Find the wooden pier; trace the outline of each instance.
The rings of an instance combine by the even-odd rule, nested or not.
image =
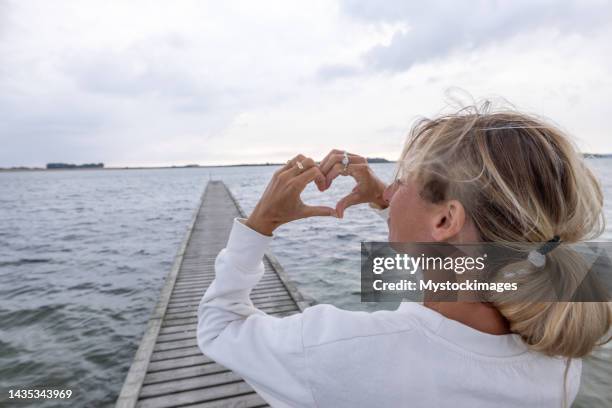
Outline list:
[[[234,217],[245,214],[223,181],[209,181],[183,242],[178,251],[173,268],[168,275],[157,305],[154,310],[118,398],[116,407],[174,407],[178,406],[209,407],[258,407],[267,406],[266,402],[246,383],[236,374],[213,361],[201,353],[196,343],[197,308],[201,298],[214,277],[214,259],[226,243]],[[281,266],[270,253],[264,257],[265,273],[261,281],[252,292],[251,297],[255,306],[269,314],[279,316],[289,315],[303,310],[308,304],[289,281]]]

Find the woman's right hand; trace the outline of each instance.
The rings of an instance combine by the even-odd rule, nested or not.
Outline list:
[[[383,193],[386,187],[384,183],[377,177],[369,166],[366,158],[352,153],[348,153],[349,163],[344,172],[345,167],[342,163],[345,151],[334,149],[320,162],[319,166],[326,179],[323,191],[327,189],[331,186],[333,180],[340,175],[349,175],[354,178],[357,183],[351,193],[341,199],[336,205],[336,212],[338,217],[342,218],[345,209],[353,205],[364,203],[371,203],[381,208],[387,208],[388,202],[383,199]]]
[[[274,230],[281,225],[298,219],[315,216],[336,216],[335,209],[325,206],[311,206],[303,203],[300,196],[307,184],[314,181],[322,192],[325,185],[325,177],[312,159],[299,154],[276,171],[254,209],[246,221],[246,225],[252,229],[262,234],[271,236]]]

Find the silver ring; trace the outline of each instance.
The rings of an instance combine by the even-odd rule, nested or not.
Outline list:
[[[346,175],[348,172],[349,159],[348,152],[346,151],[344,151],[343,155],[342,163],[344,166],[343,170],[343,174]]]
[[[299,161],[296,163],[299,170],[303,170],[304,168],[303,164],[301,164],[303,163]]]
[[[344,151],[343,156],[342,163],[345,167],[348,166],[349,162],[349,157],[347,151]]]

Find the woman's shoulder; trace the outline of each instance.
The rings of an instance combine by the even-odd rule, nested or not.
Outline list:
[[[303,313],[302,332],[303,330],[304,347],[313,347],[331,343],[359,338],[381,336],[413,331],[419,325],[418,320],[397,311],[382,310],[373,312],[344,310],[329,304],[321,304],[307,308]]]

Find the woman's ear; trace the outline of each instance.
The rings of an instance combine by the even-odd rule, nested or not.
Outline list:
[[[463,228],[466,222],[466,214],[463,206],[458,200],[450,200],[439,205],[433,220],[434,224],[432,230],[432,238],[438,242],[449,241],[458,235]]]

